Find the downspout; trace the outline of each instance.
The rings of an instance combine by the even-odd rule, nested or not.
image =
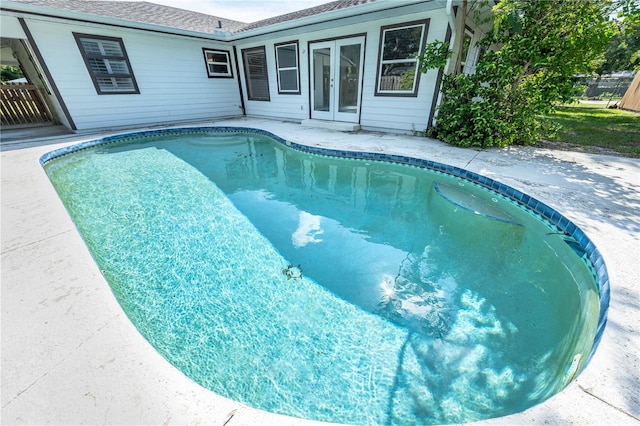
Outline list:
[[[434,92],[428,120],[427,123],[427,129],[428,129],[434,126],[434,120],[437,107],[441,99],[441,95],[442,81],[444,74],[445,67],[439,69],[438,72],[435,85],[436,90]],[[450,27],[448,25],[444,41],[445,43],[449,43],[451,39],[452,32]]]
[[[448,20],[449,26],[451,30],[451,37],[449,45],[455,51],[455,46],[457,41],[456,18],[453,12],[453,0],[447,0],[446,8],[445,8]],[[446,68],[450,69],[452,54],[448,61]]]
[[[442,84],[442,80],[445,70],[449,70],[451,65],[451,59],[453,55],[450,55],[446,65],[438,71],[435,87],[436,87],[432,101],[431,107],[427,123],[427,129],[433,127],[436,120],[436,110],[441,101],[442,96],[441,92]],[[448,26],[445,38],[445,42],[449,42],[449,46],[455,46],[456,38],[456,27],[455,16],[453,13],[453,0],[447,0],[445,11],[448,19]],[[450,75],[450,72],[446,73]]]
[[[240,106],[239,106],[242,111],[242,115],[246,117],[246,112],[244,100],[244,96],[242,86],[240,72],[238,57],[236,46],[233,46],[233,52],[235,63],[237,79],[238,79],[238,86],[240,101]]]

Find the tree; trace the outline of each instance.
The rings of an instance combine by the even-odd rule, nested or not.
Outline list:
[[[614,6],[617,10],[618,19],[615,23],[616,27],[616,32],[606,47],[604,53],[604,59],[598,67],[596,71],[599,75],[620,71],[640,70],[640,1],[636,0],[623,0],[620,2],[614,2]]]
[[[575,92],[574,75],[592,72],[597,64],[596,60],[613,34],[613,25],[609,20],[612,4],[611,0],[500,0],[492,9],[493,28],[477,44],[487,51],[477,63],[475,74],[469,75],[459,73],[444,76],[442,88],[443,99],[438,109],[437,123],[428,133],[448,143],[463,146],[485,147],[535,143],[545,131],[539,116],[553,110],[556,103],[569,101]],[[420,57],[423,72],[440,61],[429,58],[428,54]]]
[[[2,82],[17,79],[23,77],[23,74],[19,66],[12,66],[2,65],[0,68],[0,79]]]

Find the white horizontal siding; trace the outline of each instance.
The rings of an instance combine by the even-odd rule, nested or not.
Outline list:
[[[2,37],[7,38],[26,39],[26,36],[17,18],[13,16],[10,16],[2,14],[0,17],[0,27],[2,30]]]
[[[443,9],[425,10],[409,13],[403,8],[405,14],[391,17],[376,13],[368,22],[349,20],[348,24],[331,22],[309,28],[303,28],[226,43],[93,24],[73,23],[56,19],[28,18],[27,23],[49,70],[76,125],[79,130],[153,124],[200,119],[204,120],[240,115],[242,111],[237,78],[242,82],[246,115],[292,120],[309,119],[309,42],[362,34],[366,36],[363,89],[360,122],[363,127],[404,131],[425,130],[430,113],[437,76],[436,70],[422,75],[417,97],[375,96],[375,87],[381,26],[430,19],[427,42],[444,39],[448,20]],[[98,95],[74,38],[72,32],[122,38],[141,94]],[[233,45],[237,46],[238,60],[242,60],[242,49],[265,45],[269,79],[270,101],[248,101],[243,67],[232,64],[234,79],[211,79],[207,77],[202,48],[227,50],[234,61]],[[298,41],[301,91],[299,95],[278,93],[274,44]]]
[[[444,40],[448,22],[444,9],[437,9],[420,13],[381,19],[334,28],[326,28],[312,32],[300,30],[298,34],[277,37],[248,39],[237,42],[239,61],[242,62],[241,49],[265,45],[267,59],[270,93],[270,101],[248,101],[247,97],[244,70],[241,69],[241,80],[244,92],[247,115],[301,120],[309,117],[309,70],[308,43],[317,40],[330,39],[364,33],[366,37],[363,90],[360,124],[364,127],[404,131],[425,130],[429,116],[437,77],[437,71],[431,71],[421,76],[417,97],[403,97],[375,96],[375,87],[381,26],[426,19],[430,19],[427,41]],[[301,95],[278,95],[274,44],[298,40],[299,50],[301,86]]]
[[[385,128],[406,131],[424,131],[427,126],[433,98],[437,76],[437,71],[433,70],[421,75],[417,97],[375,96],[375,80],[370,80],[365,86],[361,122],[362,127]]]
[[[308,118],[308,106],[309,104],[307,79],[306,56],[300,53],[307,48],[301,44],[298,45],[299,53],[301,94],[278,94],[278,85],[274,44],[296,40],[288,38],[286,39],[275,39],[266,43],[257,43],[241,44],[237,45],[238,57],[240,64],[240,77],[242,82],[246,113],[248,115],[296,120],[302,120]],[[265,45],[268,74],[270,101],[257,101],[249,100],[246,85],[246,79],[242,62],[242,50],[247,48]]]
[[[88,27],[64,23],[29,20],[28,25],[78,130],[152,124],[189,120],[210,119],[240,115],[241,111],[236,71],[232,63],[234,79],[208,78],[203,55],[202,48],[227,50],[233,59],[232,47],[227,44],[183,37],[98,26]],[[120,94],[98,95],[74,38],[72,32],[122,38],[135,77],[141,94]]]
[[[427,36],[427,42],[432,42],[436,40],[444,40],[448,21],[443,8],[419,15],[404,16],[405,19],[397,18],[392,22],[378,23],[376,31],[372,32],[371,43],[368,43],[363,99],[363,105],[361,119],[361,125],[365,127],[406,131],[422,131],[426,129],[429,116],[438,73],[434,69],[420,76],[417,97],[384,96],[375,96],[375,89],[378,66],[378,60],[380,45],[380,26],[417,20],[429,19],[429,26]]]

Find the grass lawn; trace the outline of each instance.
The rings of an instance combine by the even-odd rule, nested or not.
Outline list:
[[[557,147],[571,149],[577,148],[592,152],[600,150],[604,153],[611,151],[629,157],[640,158],[640,114],[616,109],[606,109],[606,103],[582,103],[560,106],[555,113],[549,115],[544,118],[558,123],[561,127],[556,136],[548,140],[556,143]]]

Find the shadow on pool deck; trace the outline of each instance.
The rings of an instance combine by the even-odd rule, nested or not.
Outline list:
[[[2,129],[0,136],[0,146],[2,146],[2,150],[8,150],[13,144],[15,147],[15,142],[22,143],[35,139],[50,138],[55,138],[61,136],[69,136],[74,135],[74,133],[62,125],[53,125],[51,126],[43,126],[15,129]]]

